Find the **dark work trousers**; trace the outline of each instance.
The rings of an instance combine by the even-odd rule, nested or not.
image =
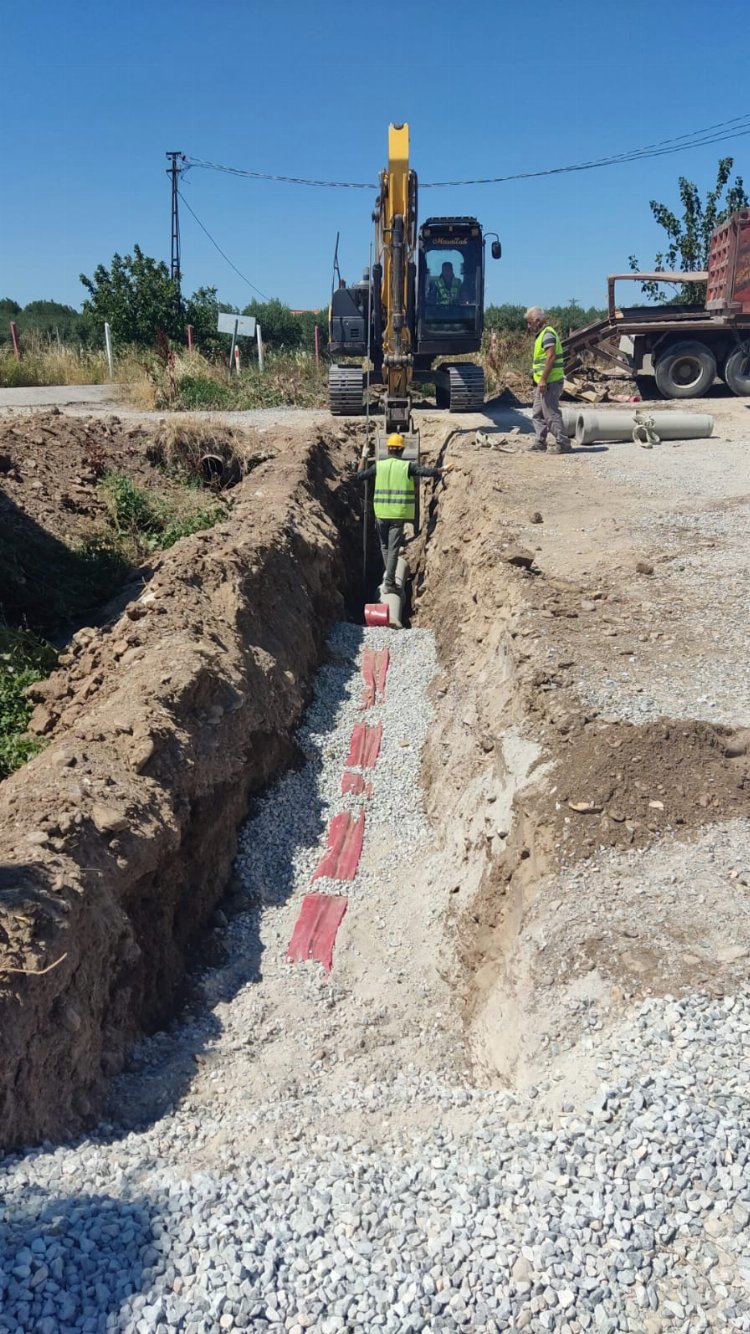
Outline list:
[[[395,589],[395,582],[396,566],[403,541],[405,521],[401,520],[377,519],[376,522],[382,557],[385,569],[384,583],[388,589]]]

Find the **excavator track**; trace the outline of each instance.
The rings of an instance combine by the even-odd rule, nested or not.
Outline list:
[[[330,409],[333,415],[361,415],[364,411],[364,374],[359,367],[332,365],[329,370],[329,383],[328,381]]]
[[[481,367],[472,363],[457,363],[441,366],[441,370],[448,373],[449,381],[447,406],[450,412],[457,413],[476,411],[481,410],[484,404],[485,393],[484,372]]]

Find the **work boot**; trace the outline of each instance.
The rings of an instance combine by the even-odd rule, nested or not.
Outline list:
[[[529,452],[546,452],[547,446],[545,442],[537,441],[529,447]]]
[[[550,452],[557,454],[571,454],[573,451],[571,445],[567,442],[563,444],[558,442],[552,448]]]

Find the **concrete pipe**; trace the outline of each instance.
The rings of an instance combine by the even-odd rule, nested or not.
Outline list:
[[[569,437],[575,436],[580,409],[562,406],[561,412],[564,428]]]
[[[403,628],[403,612],[407,566],[405,558],[400,556],[397,563],[395,577],[397,593],[383,593],[382,584],[379,593],[380,602],[388,608],[389,619],[388,623],[393,628]]]
[[[648,439],[653,443],[654,434],[660,440],[681,440],[710,437],[713,430],[713,418],[708,415],[673,411],[649,412],[633,410],[629,411],[594,412],[578,412],[575,436],[577,445],[588,445],[598,442],[635,440],[637,428],[646,427]],[[638,431],[638,437],[642,436],[642,432]]]

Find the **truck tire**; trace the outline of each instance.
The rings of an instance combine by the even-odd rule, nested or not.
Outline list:
[[[717,370],[716,359],[709,346],[699,341],[685,341],[670,345],[660,354],[655,365],[656,386],[664,397],[683,399],[703,396],[715,381]]]
[[[750,343],[746,342],[733,349],[727,358],[724,370],[724,378],[727,385],[732,392],[739,396],[750,396]]]

